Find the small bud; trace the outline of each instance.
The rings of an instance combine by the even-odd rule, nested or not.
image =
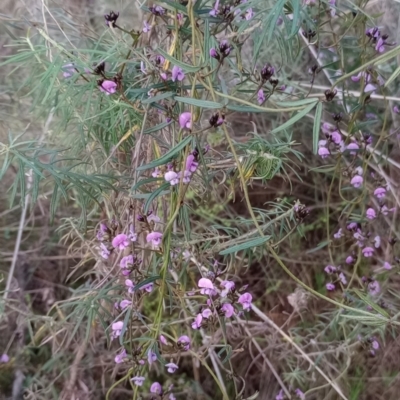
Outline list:
[[[266,81],[270,79],[274,74],[275,70],[269,63],[265,65],[261,71],[261,75],[262,79]]]
[[[325,96],[327,101],[329,102],[333,100],[337,93],[336,89],[332,90],[329,89],[325,91]]]
[[[338,114],[333,114],[332,116],[334,121],[336,122],[340,122],[342,119],[342,114],[340,113],[336,113]]]
[[[118,13],[114,13],[112,10],[109,14],[104,15],[106,25],[110,27],[115,27],[116,22],[119,16],[119,11]]]

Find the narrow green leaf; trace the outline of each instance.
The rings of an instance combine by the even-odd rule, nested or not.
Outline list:
[[[183,71],[187,73],[191,73],[199,71],[202,68],[186,64],[178,60],[171,56],[165,51],[161,48],[159,46],[156,50],[156,51],[163,56],[174,65],[176,65],[180,67]]]
[[[171,124],[171,122],[164,122],[162,123],[157,125],[143,131],[143,134],[149,134],[155,132],[164,128]]]
[[[317,99],[315,102],[309,105],[302,110],[298,112],[291,118],[290,119],[280,126],[271,131],[273,134],[281,131],[288,128],[301,119],[314,108],[317,102]]]
[[[138,283],[138,284],[134,286],[133,291],[136,291],[146,285],[150,283],[152,283],[156,281],[157,280],[161,279],[161,276],[159,275],[154,275],[154,276],[147,278],[144,280]]]
[[[176,96],[175,95],[174,99],[183,103],[207,109],[218,109],[223,107],[223,104],[217,102],[198,99]]]
[[[382,316],[386,318],[390,318],[389,313],[378,305],[370,298],[361,292],[357,289],[354,289],[354,291],[361,300],[363,301],[376,311]]]
[[[323,107],[321,102],[319,102],[316,108],[314,123],[313,130],[313,153],[317,155],[318,150],[318,146],[319,138],[321,123],[322,111]]]
[[[170,188],[170,184],[169,182],[165,182],[165,183],[153,192],[152,192],[146,201],[144,208],[144,212],[146,213],[148,212],[152,202],[154,199],[161,195],[161,193],[165,191],[169,186]]]
[[[384,87],[386,88],[399,76],[400,72],[400,66],[399,66],[388,79],[385,83]]]
[[[304,106],[311,103],[315,103],[317,99],[313,98],[305,98],[300,100],[290,101],[276,102],[275,104],[280,107],[289,107],[287,108],[293,107]]]
[[[137,167],[137,171],[143,171],[149,169],[154,168],[158,166],[163,165],[167,163],[172,159],[187,145],[192,141],[192,136],[188,136],[184,139],[176,146],[159,159],[155,160],[148,164]]]
[[[166,93],[162,93],[153,97],[150,97],[141,101],[142,104],[148,104],[158,102],[158,101],[172,97],[175,94],[172,92],[164,92]]]
[[[270,241],[271,236],[267,236],[263,237],[259,237],[240,244],[221,251],[221,252],[218,253],[221,255],[225,255],[237,252],[239,251],[257,247],[262,245],[268,241],[269,239]]]
[[[132,192],[138,189],[140,186],[151,183],[154,183],[158,181],[162,180],[162,178],[146,178],[148,179],[143,179],[141,180],[132,187],[131,190]]]

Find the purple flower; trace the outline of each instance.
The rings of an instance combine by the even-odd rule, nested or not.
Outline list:
[[[174,66],[172,69],[172,81],[175,82],[176,80],[181,81],[185,78],[185,75],[181,68],[177,66]]]
[[[151,293],[153,289],[154,284],[152,283],[148,283],[150,284],[147,284],[141,287],[141,289],[147,291],[145,292]]]
[[[356,222],[352,222],[347,225],[347,230],[354,230],[358,228],[358,224]]]
[[[222,281],[220,285],[220,286],[225,289],[220,292],[221,297],[226,297],[228,293],[234,290],[235,288],[235,283],[232,281]]]
[[[212,315],[212,311],[208,308],[207,308],[203,310],[201,314],[203,318],[207,319]]]
[[[128,238],[126,234],[119,234],[113,239],[112,243],[113,247],[122,250],[129,246],[129,242]]]
[[[244,310],[251,310],[252,296],[251,294],[246,292],[247,293],[241,294],[238,300],[238,303],[242,304]]]
[[[382,187],[377,187],[379,188],[375,189],[374,194],[376,197],[380,199],[385,197],[386,193],[386,189]]]
[[[104,80],[100,85],[99,87],[100,91],[106,93],[106,95],[109,95],[115,93],[117,88],[117,84],[113,81],[109,80]]]
[[[215,48],[211,48],[209,52],[210,56],[211,57],[217,59],[219,59],[219,55],[216,49]]]
[[[393,112],[397,113],[395,114],[400,114],[400,107],[396,105],[393,107]]]
[[[202,322],[203,318],[202,314],[198,313],[196,317],[194,322],[193,322],[191,326],[192,326],[192,329],[200,329]]]
[[[219,13],[219,4],[220,0],[216,0],[216,1],[213,8],[209,13],[211,16],[216,17]]]
[[[359,150],[359,148],[358,144],[353,142],[348,144],[346,149],[349,150],[350,150],[350,154],[352,155],[356,155],[358,153],[355,151]]]
[[[112,331],[111,338],[114,339],[120,336],[122,332],[123,325],[123,321],[118,321],[114,323],[113,322],[111,329],[112,327]]]
[[[150,392],[156,394],[161,395],[162,393],[162,387],[160,383],[156,382],[155,382],[151,385],[150,390]]]
[[[340,239],[343,235],[342,228],[341,228],[333,235],[335,239]]]
[[[386,270],[390,270],[392,269],[392,265],[388,262],[385,261],[383,266]]]
[[[377,236],[375,236],[374,240],[374,244],[375,248],[379,248],[381,244],[381,238],[378,234]]]
[[[351,180],[350,183],[353,187],[358,188],[362,186],[363,181],[363,177],[359,175],[355,175]]]
[[[187,129],[191,129],[192,127],[192,117],[190,112],[183,112],[179,117],[179,124],[182,129],[187,128]]]
[[[120,267],[123,269],[128,268],[130,264],[131,265],[132,265],[134,261],[134,259],[133,255],[130,255],[123,257],[120,262]]]
[[[372,257],[374,253],[374,248],[370,247],[366,247],[362,249],[362,252],[365,257]]]
[[[146,240],[148,244],[150,242],[155,246],[160,246],[160,245],[162,241],[162,233],[158,232],[151,232],[146,236]]]
[[[215,291],[214,286],[211,280],[207,278],[201,278],[198,283],[198,287],[201,289],[200,292],[201,294],[206,295],[213,295]]]
[[[173,373],[179,368],[176,364],[171,362],[171,363],[166,364],[165,366],[167,367],[167,371],[172,374]]]
[[[122,310],[126,308],[127,307],[133,303],[129,300],[122,300],[119,305]]]
[[[331,274],[337,271],[337,268],[336,267],[331,265],[327,265],[324,269],[324,270],[327,274]]]
[[[155,223],[157,223],[161,221],[161,219],[156,215],[152,212],[151,211],[149,215],[147,215],[147,221],[150,223],[152,221]]]
[[[146,21],[143,22],[143,27],[142,31],[145,33],[147,33],[151,31],[152,27],[153,26]]]
[[[186,184],[190,183],[191,179],[191,175],[192,175],[190,171],[185,170],[183,171],[178,172],[178,178],[181,179],[181,176],[184,184]],[[182,176],[183,173],[183,178]]]
[[[248,8],[245,13],[245,19],[247,20],[251,20],[253,18],[254,14],[254,13],[252,8]]]
[[[374,27],[372,28],[368,28],[365,33],[366,35],[367,36],[371,38],[375,38],[375,39],[379,37],[380,35],[380,31],[378,27]]]
[[[329,156],[330,154],[329,150],[325,147],[320,147],[318,150],[318,154],[321,158],[325,158]]]
[[[339,275],[339,280],[343,283],[341,284],[345,285],[347,284],[347,280],[344,274],[341,272]]]
[[[137,386],[142,386],[143,383],[145,379],[145,377],[140,376],[136,376],[132,378],[131,377],[131,381]]]
[[[327,283],[326,285],[326,289],[329,291],[331,291],[335,290],[335,285],[332,283]]]
[[[338,145],[342,142],[342,138],[341,134],[337,131],[333,131],[330,135],[330,137],[331,141]]]
[[[159,338],[161,343],[165,345],[168,345],[168,342],[164,335],[160,335]]]
[[[190,338],[188,336],[184,335],[183,335],[178,338],[177,344],[182,347],[185,351],[188,351],[190,348]]]
[[[187,158],[186,159],[186,163],[185,170],[191,172],[189,173],[193,173],[197,170],[198,166],[198,162],[197,162],[195,157],[193,154],[189,154]]]
[[[177,173],[173,171],[168,171],[164,176],[165,181],[169,182],[171,185],[172,186],[177,185],[179,182],[179,178]]]
[[[150,12],[153,14],[157,16],[161,16],[165,14],[165,9],[161,6],[157,5],[155,6],[149,7]]]
[[[0,358],[0,363],[8,363],[10,359],[8,355],[5,353],[3,353]]]
[[[120,353],[115,356],[115,360],[114,358],[116,364],[118,364],[122,363],[127,356],[126,350],[124,348]]]
[[[381,289],[380,290],[380,285],[378,281],[374,280],[368,284],[368,291],[371,296],[375,296],[379,294]]]
[[[128,289],[128,293],[134,293],[134,291],[135,285],[133,281],[129,279],[126,279],[125,281],[125,285]]]
[[[147,354],[147,359],[150,366],[152,363],[157,361],[157,357],[155,353],[151,350],[149,350]]]
[[[354,262],[354,258],[352,256],[348,256],[345,261],[347,265],[348,264],[352,264]]]
[[[73,63],[70,63],[63,65],[61,69],[62,69],[63,73],[63,77],[65,78],[69,78],[74,75],[76,71],[75,67]]]
[[[301,400],[305,400],[305,395],[299,388],[295,390],[295,393],[297,397]],[[331,3],[332,0],[330,0]],[[332,14],[332,11],[331,12]]]
[[[231,318],[234,313],[234,307],[229,303],[224,303],[221,308],[221,310],[224,314],[226,318]]]
[[[384,39],[381,36],[377,41],[375,48],[375,50],[379,52],[380,53],[381,53],[385,51],[385,44],[386,44]]]
[[[380,346],[378,341],[374,340],[371,343],[371,347],[375,350],[379,350]]]
[[[265,95],[263,89],[260,89],[257,94],[257,99],[259,104],[261,105],[265,100]]]
[[[366,217],[371,220],[375,219],[376,217],[376,211],[372,208],[368,208],[366,211]]]
[[[109,258],[110,252],[104,244],[105,243],[100,243],[100,254],[102,258],[107,259]]]
[[[278,394],[275,398],[275,400],[283,400],[285,399],[283,389],[281,389]]]
[[[108,234],[108,227],[104,223],[100,223],[100,227],[96,235],[97,240],[101,241],[104,240],[104,236],[107,232]]]

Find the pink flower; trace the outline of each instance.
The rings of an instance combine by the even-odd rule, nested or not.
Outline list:
[[[387,270],[391,270],[392,269],[392,265],[388,262],[384,262],[384,263],[383,267]]]
[[[362,252],[365,257],[369,257],[373,256],[374,252],[374,248],[370,247],[366,247],[362,249]]]
[[[128,293],[134,293],[135,284],[134,284],[132,280],[128,279],[126,280],[125,281],[125,285],[128,289]]]
[[[179,337],[177,342],[178,346],[182,346],[182,348],[186,351],[188,351],[190,348],[190,338],[188,336],[184,335],[183,335]]]
[[[147,354],[147,359],[150,366],[152,363],[157,361],[157,355],[151,350],[149,350]]]
[[[257,99],[259,104],[261,105],[265,100],[265,95],[263,89],[260,89],[257,94]]]
[[[363,181],[363,177],[359,175],[355,175],[351,180],[350,182],[353,187],[358,188],[362,186]]]
[[[214,291],[215,293],[214,286],[211,280],[206,278],[201,278],[198,283],[198,287],[201,288],[200,293],[204,295],[213,295]]]
[[[208,308],[204,309],[202,312],[202,317],[206,319],[207,319],[212,315],[212,311]]]
[[[162,387],[160,383],[156,382],[155,382],[151,385],[150,390],[150,392],[156,394],[161,395],[162,393]]]
[[[192,117],[190,112],[183,112],[179,117],[179,123],[181,128],[184,129],[184,128],[191,129],[192,127]]]
[[[161,343],[165,345],[168,345],[168,342],[164,335],[160,335],[159,338]]]
[[[238,303],[242,304],[244,310],[251,310],[252,296],[251,294],[246,292],[247,293],[241,294],[238,300]]]
[[[119,337],[121,335],[123,326],[123,321],[118,321],[112,324],[112,331],[111,338],[114,339],[117,337]]]
[[[175,65],[172,69],[172,81],[175,82],[176,80],[181,81],[185,78],[185,75],[181,68]]]
[[[327,283],[326,285],[326,289],[329,291],[331,291],[335,290],[335,285],[332,283]]]
[[[366,217],[371,220],[376,218],[376,213],[374,209],[372,208],[368,208],[366,211]]]
[[[155,178],[157,178],[161,176],[161,172],[157,166],[152,173],[151,175]]]
[[[121,309],[124,309],[133,303],[129,300],[122,300],[119,305]]]
[[[379,294],[381,289],[378,281],[374,280],[368,284],[368,292],[373,296],[375,296]]]
[[[179,179],[182,177],[182,173],[183,171],[183,175],[182,182],[185,184],[189,184],[191,179],[191,172],[190,172],[186,170],[178,172],[178,177]]]
[[[143,27],[142,31],[145,33],[147,33],[151,31],[152,27],[153,26],[146,21],[143,22]]]
[[[221,310],[225,315],[226,318],[230,318],[234,313],[234,307],[229,303],[224,303],[221,308]]]
[[[108,80],[104,80],[99,87],[100,91],[106,93],[107,96],[116,92],[117,85],[114,81]]]
[[[169,373],[173,373],[179,368],[176,364],[171,362],[171,363],[166,364],[167,370]]]
[[[100,243],[100,254],[102,258],[107,259],[109,258],[110,252],[104,244],[105,243]]]
[[[359,148],[358,144],[353,142],[348,144],[346,149],[349,150],[350,150],[350,154],[352,155],[356,155],[358,153],[355,151],[359,150]]]
[[[197,162],[195,157],[193,154],[189,154],[186,160],[186,163],[185,170],[191,172],[189,173],[193,173],[197,170],[198,166],[198,162]]]
[[[337,232],[333,235],[335,239],[340,239],[343,235],[342,228],[341,228],[337,231],[339,232]]]
[[[305,395],[299,388],[295,390],[295,393],[297,397],[301,400],[305,400]],[[333,15],[334,17],[334,14],[332,15],[332,9],[331,12],[332,17]],[[330,4],[331,2],[333,0],[330,0]]]
[[[147,291],[145,292],[151,293],[153,289],[154,284],[152,283],[148,283],[150,284],[147,284],[141,287],[141,289]]]
[[[343,285],[346,285],[347,284],[347,280],[344,274],[342,272],[339,274],[339,278]]]
[[[325,147],[320,147],[318,150],[318,154],[321,158],[325,158],[329,156],[330,154],[329,150]]]
[[[137,241],[137,234],[135,233],[133,225],[131,224],[129,228],[129,232],[128,237],[131,242],[133,242]]]
[[[340,144],[342,142],[342,138],[341,134],[337,131],[333,131],[330,135],[330,139],[336,144]]]
[[[5,353],[3,353],[0,358],[0,363],[8,363],[10,359],[8,355]]]
[[[112,244],[114,248],[118,248],[121,250],[122,250],[129,246],[129,242],[128,238],[126,234],[119,234],[113,239]]]
[[[76,70],[74,64],[70,63],[63,65],[61,69],[62,69],[63,73],[63,77],[65,78],[69,78],[72,76],[76,73]]]
[[[131,377],[131,381],[137,386],[142,386],[143,383],[145,379],[145,377],[140,376],[136,376],[132,378]]]
[[[116,364],[118,364],[122,363],[127,356],[126,350],[124,348],[120,353],[115,356],[115,360],[114,358]]]
[[[172,186],[177,185],[179,182],[179,178],[177,173],[173,171],[169,171],[165,173],[164,177],[165,181],[170,183],[171,185]]]
[[[200,329],[202,322],[202,318],[203,320],[202,314],[199,313],[196,317],[194,322],[193,322],[191,326],[192,326],[192,329]]]
[[[347,265],[348,264],[352,264],[354,262],[354,258],[352,256],[348,256],[345,261]]]
[[[162,241],[162,234],[159,232],[151,232],[146,236],[146,240],[148,244],[150,242],[155,246],[160,246],[160,245]]]
[[[374,244],[375,248],[379,248],[381,244],[381,238],[378,234],[377,236],[375,236],[374,240]]]
[[[379,188],[375,189],[374,194],[376,197],[380,199],[385,197],[386,193],[386,189],[382,187],[377,187]]]
[[[327,265],[324,269],[324,270],[327,274],[331,274],[337,271],[337,268],[335,266]]]
[[[129,255],[124,257],[123,257],[120,262],[120,267],[123,269],[128,268],[130,264],[131,265],[132,265],[134,261],[133,255]]]
[[[220,285],[220,286],[225,289],[220,292],[221,297],[226,297],[229,292],[234,290],[235,288],[235,283],[232,281],[222,281]]]

